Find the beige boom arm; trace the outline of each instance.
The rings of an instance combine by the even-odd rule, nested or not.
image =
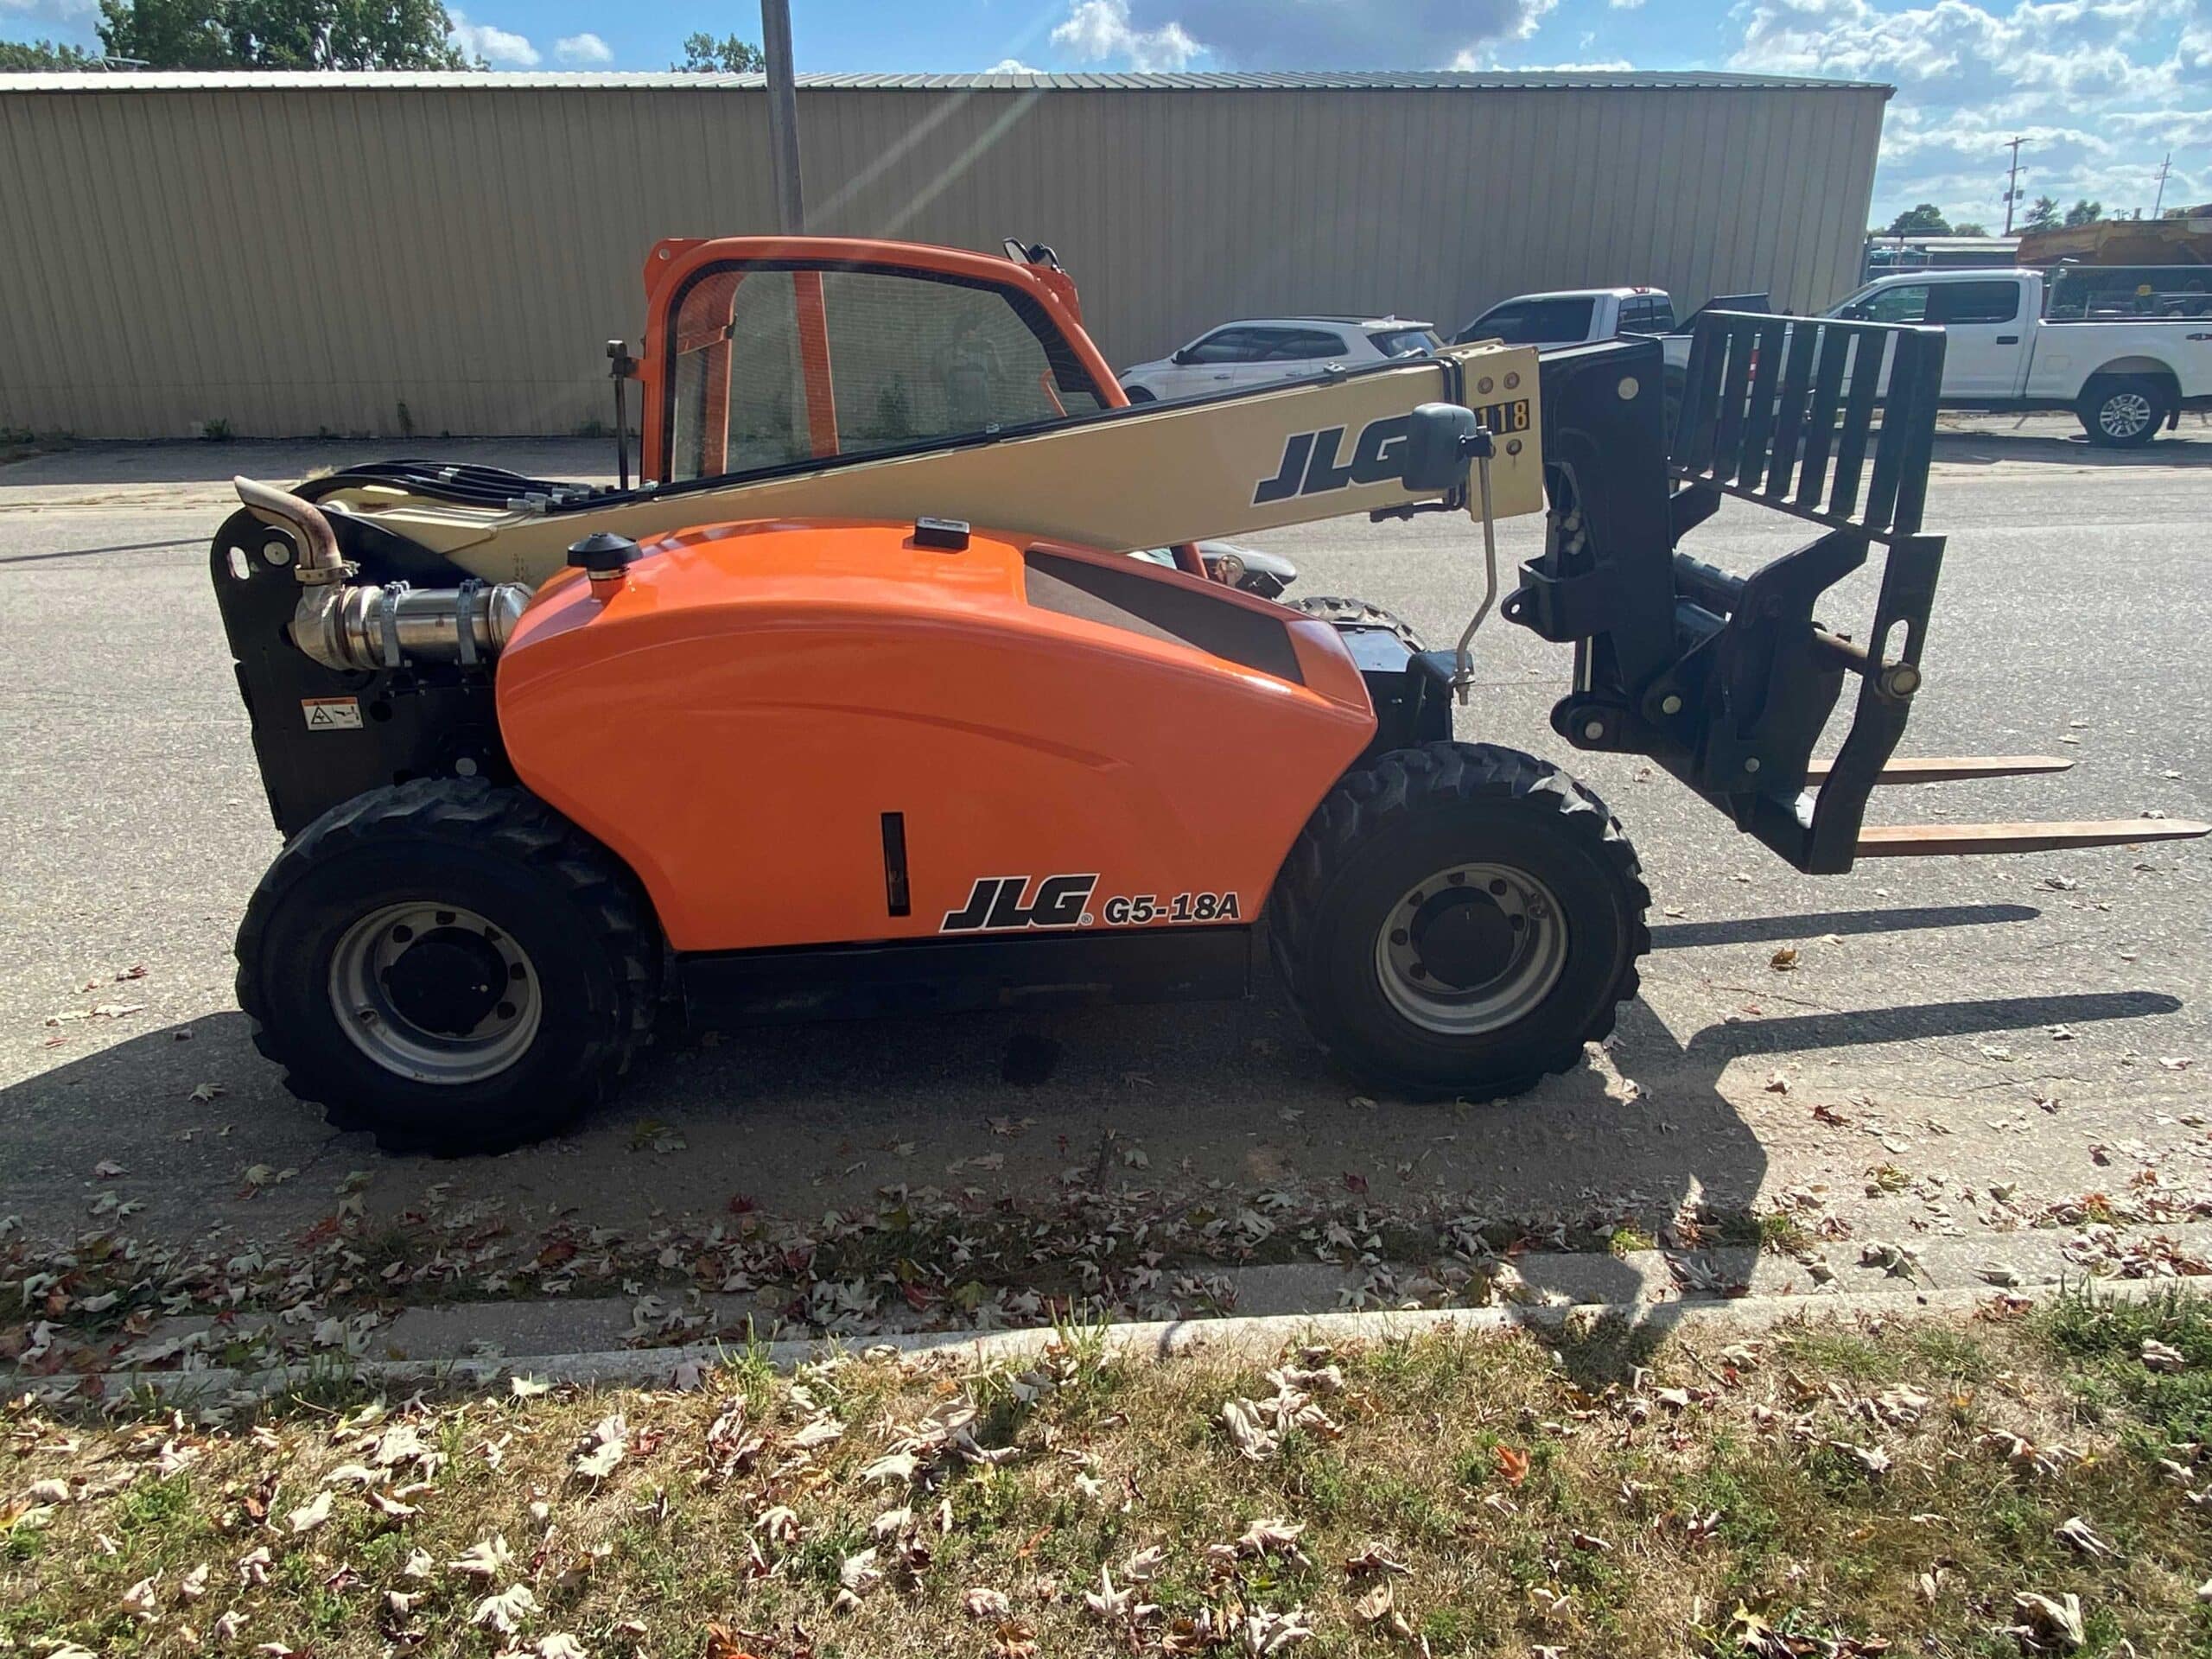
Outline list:
[[[1150,405],[1005,440],[984,439],[920,454],[829,463],[818,471],[630,500],[594,511],[560,512],[460,507],[383,485],[355,486],[325,495],[321,503],[372,518],[486,581],[539,583],[562,566],[569,544],[594,531],[611,531],[639,541],[696,524],[778,518],[959,518],[981,526],[1122,551],[1248,532],[1435,499],[1435,492],[1409,492],[1397,476],[1408,415],[1423,403],[1464,402],[1483,416],[1497,438],[1491,480],[1493,512],[1502,518],[1544,510],[1535,351],[1491,343],[1453,347],[1382,369],[1305,381],[1203,404]]]

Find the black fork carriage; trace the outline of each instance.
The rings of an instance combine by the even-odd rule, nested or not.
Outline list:
[[[1814,874],[1847,872],[1859,857],[2028,851],[2201,837],[2208,825],[2172,819],[1864,827],[1865,806],[1878,785],[2059,772],[2071,763],[2043,756],[1891,759],[1923,680],[1921,661],[1945,542],[1923,530],[1945,341],[1942,329],[1709,310],[1696,320],[1675,433],[1662,428],[1662,349],[1656,339],[1601,342],[1546,355],[1541,377],[1546,474],[1553,507],[1545,553],[1526,565],[1503,614],[1548,639],[1576,645],[1574,688],[1553,710],[1554,728],[1578,748],[1645,754],[1703,795],[1796,868]],[[1732,497],[1818,525],[1818,537],[1745,576],[1730,574],[1679,550],[1685,536]],[[1826,590],[1866,563],[1878,546],[1884,558],[1872,625],[1862,639],[1824,626],[1814,614]],[[1859,681],[1849,728],[1832,760],[1813,757],[1849,675]]]

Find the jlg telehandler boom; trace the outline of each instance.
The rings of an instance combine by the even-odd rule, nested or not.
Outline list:
[[[1611,341],[1552,355],[1482,344],[1208,402],[1123,408],[1056,265],[884,244],[739,239],[662,245],[648,264],[644,484],[611,491],[407,461],[348,469],[285,493],[251,484],[214,543],[213,574],[284,849],[253,899],[239,937],[239,997],[295,1088],[392,1146],[492,1147],[549,1131],[603,1095],[671,1002],[716,1020],[1241,993],[1263,911],[1277,969],[1315,1036],[1355,1070],[1408,1092],[1508,1093],[1572,1065],[1635,990],[1648,897],[1622,830],[1586,786],[1533,756],[1451,739],[1475,629],[1438,652],[1368,607],[1313,616],[1125,555],[1348,512],[1467,512],[1480,523],[1496,593],[1493,518],[1549,508],[1548,542],[1501,611],[1576,651],[1554,726],[1572,746],[1650,755],[1801,870],[1842,871],[1858,856],[2136,842],[2205,833],[2176,821],[1862,831],[1864,804],[1888,769],[1914,695],[1942,543],[1920,530],[1942,336],[1932,330],[1709,314],[1700,321],[1677,455],[1666,453],[1657,344]],[[1691,560],[1675,544],[1729,493],[1810,521],[1818,538],[1745,578]],[[1880,547],[1886,559],[1872,628],[1851,639],[1814,620],[1822,593]],[[1847,679],[1859,682],[1848,735],[1825,766],[1811,754]],[[2057,763],[1940,761],[1948,776],[2045,769]]]

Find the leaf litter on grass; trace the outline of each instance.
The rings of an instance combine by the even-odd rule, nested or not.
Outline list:
[[[197,1642],[360,1659],[388,1650],[609,1656],[709,1651],[792,1659],[828,1647],[892,1659],[953,1652],[1277,1655],[1311,1643],[1344,1651],[1858,1654],[1918,1650],[2057,1652],[2091,1643],[2177,1653],[2194,1629],[2212,1481],[2202,1435],[2212,1324],[2196,1303],[2021,1313],[1995,1298],[1986,1317],[1951,1325],[1805,1325],[1726,1345],[1580,1326],[1548,1336],[1444,1334],[1246,1367],[1198,1357],[1154,1365],[1107,1357],[1094,1336],[1072,1331],[1040,1359],[980,1368],[959,1357],[846,1356],[781,1378],[741,1356],[686,1391],[567,1388],[376,1401],[327,1394],[256,1408],[212,1399],[185,1413],[132,1401],[51,1408],[22,1396],[0,1418],[0,1639],[22,1650],[181,1651]],[[1224,1402],[1248,1402],[1274,1444],[1255,1461],[1220,1425]],[[575,1465],[617,1442],[629,1450],[592,1475]],[[2146,1341],[2180,1357],[2170,1370],[2145,1366]],[[398,1516],[370,1501],[387,1487],[409,1494]]]

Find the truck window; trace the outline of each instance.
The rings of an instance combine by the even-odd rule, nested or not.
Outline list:
[[[1927,321],[1930,289],[1927,283],[1901,284],[1876,289],[1853,303],[1845,314],[1857,319],[1885,323],[1916,323]]]
[[[1435,332],[1424,327],[1370,331],[1368,337],[1371,344],[1384,357],[1398,357],[1419,353],[1434,349],[1440,342]]]
[[[1274,331],[1274,340],[1263,355],[1266,361],[1324,359],[1344,356],[1348,348],[1342,336],[1330,331],[1313,329],[1287,329]]]
[[[2020,283],[2016,280],[1950,283],[1934,286],[1928,321],[1948,324],[1999,324],[2015,321],[2019,315]]]
[[[711,266],[691,279],[677,305],[670,330],[670,480],[759,470],[824,456],[872,452],[982,431],[1047,423],[1104,408],[1104,401],[1040,310],[1030,316],[1028,297],[989,285],[890,270],[744,267]]]
[[[1654,296],[1644,296],[1623,302],[1619,327],[1622,334],[1664,334],[1675,331],[1675,321],[1670,299]]]
[[[1272,331],[1245,326],[1233,326],[1218,329],[1185,349],[1179,360],[1192,365],[1251,362],[1259,359],[1269,341]]]
[[[1587,298],[1560,298],[1510,302],[1481,315],[1457,337],[1459,342],[1497,338],[1509,346],[1583,340],[1589,334],[1595,302]]]

